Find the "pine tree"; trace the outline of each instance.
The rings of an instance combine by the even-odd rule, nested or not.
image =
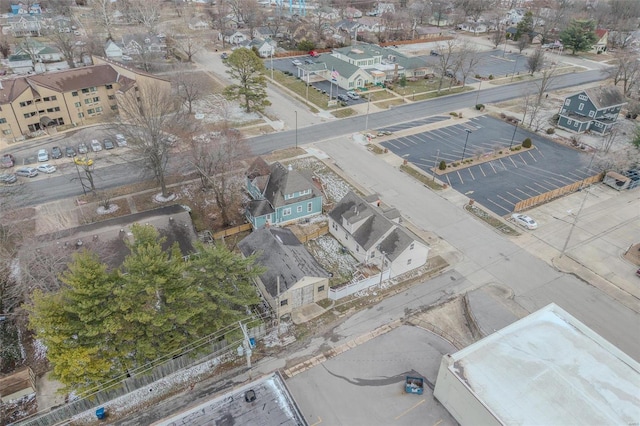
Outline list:
[[[595,33],[595,21],[589,20],[572,20],[568,27],[560,33],[560,39],[566,48],[572,48],[572,54],[578,52],[590,50],[593,45],[597,40],[597,37]]]
[[[230,100],[239,100],[244,106],[245,111],[248,113],[253,111],[262,112],[266,106],[271,104],[267,99],[267,95],[266,88],[267,84],[265,76],[263,74],[266,69],[264,64],[260,58],[251,49],[243,48],[238,48],[228,58],[226,63],[229,68],[227,72],[231,77],[240,83],[230,85],[225,88],[223,93],[226,98]]]

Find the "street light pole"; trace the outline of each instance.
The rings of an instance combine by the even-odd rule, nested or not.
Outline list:
[[[368,125],[369,113],[371,97],[372,96],[371,93],[368,93],[367,112],[366,111],[365,127],[365,131],[369,130],[368,129]]]
[[[464,146],[462,155],[461,160],[462,161],[464,160],[464,156],[466,152],[466,150],[469,134],[470,134],[473,132],[469,129],[465,129],[466,133],[467,133],[465,141],[465,145]]]
[[[476,101],[475,104],[478,105],[479,97],[481,88],[482,80],[480,80],[480,81],[476,97]]]
[[[297,113],[297,109],[295,112],[295,146],[296,150],[298,146],[298,126]]]
[[[271,55],[271,79],[273,80],[274,76],[273,78],[274,71],[273,66],[273,46],[270,52],[271,53],[270,57]]]
[[[518,125],[520,120],[516,120],[516,122],[514,130],[510,144],[509,149],[510,151],[511,149],[513,144],[517,129],[518,129]]]
[[[435,168],[438,168],[439,166],[438,161],[439,163],[439,150],[438,148],[437,153],[435,165]],[[433,183],[435,180],[436,173],[434,169],[432,180]]]
[[[514,67],[511,79],[512,82],[515,75],[517,64],[518,58],[517,55],[514,63]]]

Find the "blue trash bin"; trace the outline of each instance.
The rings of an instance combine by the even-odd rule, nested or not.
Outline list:
[[[96,415],[97,419],[104,419],[106,415],[104,407],[101,407],[96,410]]]
[[[255,338],[250,338],[249,340],[250,346],[251,348],[255,348],[256,344]]]

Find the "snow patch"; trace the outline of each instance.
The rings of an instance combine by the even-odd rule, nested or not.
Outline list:
[[[154,196],[154,201],[160,203],[164,203],[175,200],[177,197],[175,193],[170,194],[166,197],[161,194],[163,193],[159,193]]]
[[[110,204],[108,208],[103,207],[105,206],[100,206],[96,209],[96,213],[100,215],[104,215],[109,214],[115,212],[120,208],[117,204]]]
[[[42,360],[46,359],[46,355],[48,350],[47,346],[39,339],[34,339],[33,341],[34,357],[37,360]]]

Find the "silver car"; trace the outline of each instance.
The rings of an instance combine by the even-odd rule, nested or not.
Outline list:
[[[512,218],[515,222],[517,224],[527,229],[532,230],[537,229],[538,225],[537,222],[530,217],[526,215],[515,213],[517,214],[512,214]]]
[[[101,143],[97,140],[95,139],[91,141],[91,148],[93,152],[97,152],[102,151],[103,148]]]
[[[30,178],[34,177],[38,175],[38,171],[35,168],[31,167],[23,167],[16,170],[15,169],[15,174],[19,176],[29,177]]]

